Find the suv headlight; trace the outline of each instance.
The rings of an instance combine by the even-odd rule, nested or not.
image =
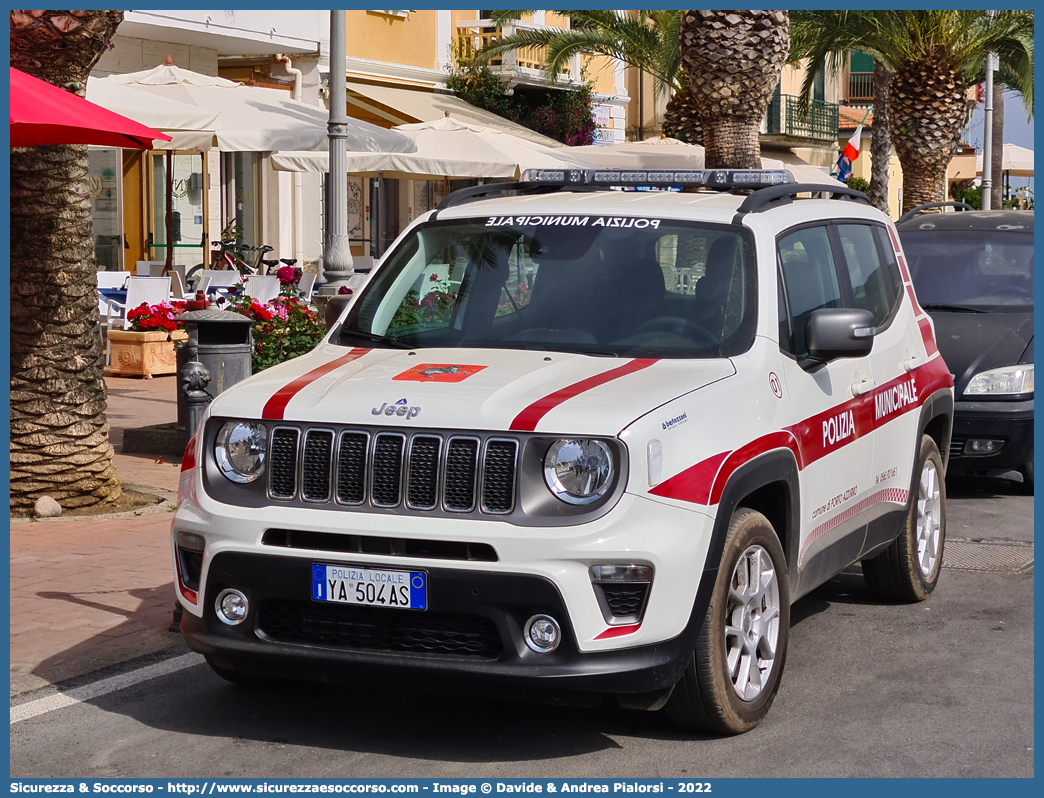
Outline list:
[[[1030,393],[1034,392],[1034,364],[1020,364],[980,372],[973,377],[964,391],[964,395],[1012,395]]]
[[[257,479],[264,471],[267,446],[267,428],[262,424],[247,422],[227,422],[219,429],[215,445],[215,457],[219,469],[231,481],[239,483],[248,483]]]
[[[560,500],[570,504],[579,505],[593,502],[605,495],[611,483],[613,474],[613,460],[611,451],[605,443],[592,439],[561,439],[552,444],[544,459],[544,477],[549,490]]]

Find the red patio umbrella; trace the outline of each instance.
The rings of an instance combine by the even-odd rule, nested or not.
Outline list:
[[[169,141],[171,137],[128,118],[115,113],[44,81],[38,79],[11,67],[10,101],[11,119],[11,147],[58,144],[86,144],[139,149],[152,149],[154,139]]]

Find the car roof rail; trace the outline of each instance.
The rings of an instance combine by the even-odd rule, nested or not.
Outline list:
[[[584,192],[629,188],[662,189],[697,188],[726,192],[731,191],[755,191],[762,187],[794,183],[793,175],[787,170],[736,170],[586,169],[529,169],[524,172],[521,181],[483,185],[458,190],[449,195],[440,203],[435,215],[442,210],[469,202],[509,192],[524,194],[541,194],[561,191]]]
[[[791,203],[799,193],[829,193],[832,198],[845,199],[870,205],[869,199],[865,193],[842,185],[793,183],[763,188],[755,191],[746,198],[737,210],[737,214],[756,213]]]
[[[931,209],[947,207],[953,207],[959,210],[967,210],[972,211],[976,209],[964,202],[954,201],[946,201],[944,202],[936,202],[919,205],[901,215],[896,222],[897,225],[907,221],[922,212]]]

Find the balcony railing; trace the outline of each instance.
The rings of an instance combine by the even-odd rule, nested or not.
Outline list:
[[[776,95],[771,101],[766,117],[765,134],[773,136],[779,136],[791,139],[800,139],[820,141],[832,141],[838,139],[838,104],[816,100],[812,100],[807,111],[802,112],[798,97],[789,95]]]
[[[476,52],[505,37],[526,29],[547,29],[547,26],[519,21],[503,27],[496,27],[491,19],[458,21],[457,26],[456,54],[458,58],[470,59]],[[490,60],[489,67],[494,73],[508,75],[523,82],[544,83],[545,47],[533,47],[517,49]],[[558,76],[558,82],[571,83],[580,75],[580,60],[578,56],[573,58]]]
[[[850,103],[855,103],[872,102],[874,98],[874,72],[852,72],[849,76],[849,82],[848,99]]]

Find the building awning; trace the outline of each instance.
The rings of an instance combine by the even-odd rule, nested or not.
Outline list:
[[[455,95],[366,84],[348,81],[347,86],[348,111],[351,115],[353,106],[365,112],[370,119],[375,116],[395,125],[407,123],[430,122],[443,118],[447,111],[455,119],[461,122],[502,131],[547,147],[560,148],[565,145],[497,115],[474,106]]]

